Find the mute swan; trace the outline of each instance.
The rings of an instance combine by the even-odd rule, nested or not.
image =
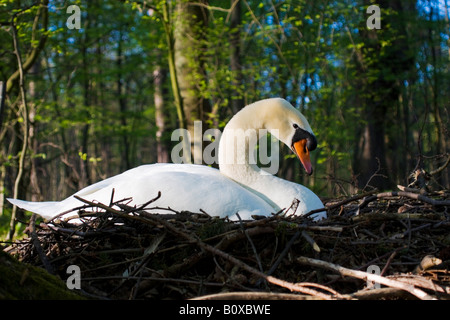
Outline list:
[[[308,174],[313,173],[308,152],[315,149],[317,144],[315,137],[305,117],[288,102],[280,98],[272,98],[253,103],[240,110],[227,124],[220,139],[218,156],[220,170],[201,165],[181,164],[157,164],[143,165],[91,185],[60,202],[31,202],[8,198],[9,202],[23,209],[40,215],[45,219],[51,219],[57,215],[83,205],[74,195],[90,201],[96,201],[106,204],[110,203],[112,191],[114,189],[114,201],[132,197],[131,205],[141,205],[153,198],[161,191],[161,196],[154,204],[161,208],[169,207],[175,210],[197,212],[201,209],[213,216],[228,217],[232,220],[237,220],[236,212],[243,219],[250,219],[252,215],[262,215],[266,216],[285,208],[289,208],[296,198],[300,201],[296,211],[297,215],[305,214],[311,210],[323,208],[323,204],[313,192],[304,186],[287,181],[272,175],[251,164],[248,152],[233,152],[237,150],[248,150],[248,139],[234,141],[233,136],[238,130],[265,129],[288,146],[296,153]],[[315,220],[326,216],[325,211],[312,215]],[[74,213],[62,215],[63,219]]]

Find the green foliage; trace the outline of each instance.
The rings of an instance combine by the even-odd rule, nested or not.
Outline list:
[[[381,30],[367,30],[367,1],[324,1],[300,0],[278,1],[240,1],[241,14],[239,27],[231,26],[230,2],[211,0],[206,11],[206,26],[196,26],[202,37],[193,41],[187,58],[192,67],[201,59],[203,68],[190,74],[196,93],[212,107],[207,112],[207,126],[222,129],[234,111],[230,107],[232,99],[242,99],[246,104],[264,98],[278,96],[284,97],[301,110],[309,120],[319,141],[319,149],[311,154],[315,167],[315,176],[306,179],[297,165],[291,174],[297,181],[307,183],[322,195],[333,196],[337,191],[331,188],[330,177],[351,182],[359,173],[357,164],[363,162],[364,129],[371,124],[377,102],[386,114],[377,124],[383,127],[383,139],[392,178],[401,184],[415,166],[420,154],[428,156],[442,155],[449,152],[448,119],[449,83],[449,33],[441,3],[437,1],[421,2],[396,8],[399,1],[380,3],[382,23]],[[43,31],[42,21],[33,36],[33,26],[39,6],[31,1],[0,0],[0,13],[2,46],[0,50],[0,78],[7,79],[18,69],[13,50],[10,23],[14,14],[22,54],[25,59],[44,34],[49,36],[34,69],[26,74],[27,91],[32,119],[33,136],[27,164],[30,170],[32,161],[38,168],[39,186],[24,186],[23,194],[31,192],[45,199],[60,199],[87,184],[140,164],[156,162],[156,123],[154,70],[159,66],[164,74],[163,86],[165,129],[161,141],[171,150],[170,133],[178,126],[174,98],[170,81],[166,30],[172,30],[177,19],[176,1],[169,1],[169,20],[163,18],[164,1],[69,1],[80,6],[82,27],[78,30],[66,28],[67,4],[50,0],[48,29]],[[8,96],[2,132],[1,163],[9,169],[4,182],[10,188],[16,172],[22,120],[19,108],[17,84]],[[234,46],[231,40],[236,31],[239,35],[241,71],[231,70],[230,57]],[[296,158],[288,149],[282,149],[282,166],[279,175],[286,175]],[[434,169],[442,162],[442,158],[424,163],[428,170]],[[448,170],[438,178],[440,184],[448,186]],[[339,192],[356,192],[354,184],[341,188]]]

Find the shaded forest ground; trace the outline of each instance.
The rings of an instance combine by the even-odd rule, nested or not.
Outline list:
[[[17,299],[21,300],[52,299],[68,299],[73,300],[84,299],[84,297],[75,292],[68,290],[65,284],[57,277],[50,274],[41,268],[27,264],[21,263],[4,252],[0,251],[0,300],[8,300]]]
[[[33,217],[27,231],[30,237],[13,243],[4,250],[30,265],[39,266],[58,276],[64,281],[70,276],[67,272],[68,265],[77,265],[81,271],[81,290],[76,290],[86,297],[100,299],[347,299],[450,299],[450,191],[421,193],[406,189],[402,191],[381,193],[371,192],[350,197],[325,201],[328,219],[316,222],[307,217],[289,217],[296,205],[290,208],[287,215],[280,214],[252,221],[233,222],[210,217],[205,213],[174,212],[169,209],[158,208],[158,197],[141,208],[129,208],[124,199],[110,204],[87,203],[73,215],[87,220],[79,226],[60,221],[36,224]]]

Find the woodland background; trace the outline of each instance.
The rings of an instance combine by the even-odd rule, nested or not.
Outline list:
[[[179,128],[192,129],[194,120],[203,120],[203,128],[223,128],[229,118],[246,104],[268,97],[283,96],[306,115],[317,137],[320,146],[311,154],[315,173],[310,177],[305,175],[299,162],[288,148],[281,148],[283,156],[278,176],[307,185],[322,197],[335,197],[373,189],[392,189],[397,184],[407,185],[414,171],[421,168],[432,174],[430,180],[436,188],[450,188],[450,171],[445,165],[449,158],[450,45],[449,0],[408,1],[322,1],[318,0],[252,1],[248,0],[198,1],[173,0],[105,1],[0,0],[0,79],[2,86],[0,118],[0,224],[3,236],[12,237],[15,224],[9,222],[26,219],[5,202],[5,196],[37,201],[62,199],[85,186],[144,163],[169,162],[171,149],[178,141],[171,141],[172,130]],[[381,10],[381,29],[367,29],[367,6],[377,4]],[[66,24],[72,13],[65,12],[70,4],[80,7],[80,29],[69,29]]]

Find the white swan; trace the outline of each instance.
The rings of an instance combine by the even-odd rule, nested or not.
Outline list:
[[[106,204],[110,203],[113,188],[115,201],[132,197],[131,205],[141,205],[154,198],[161,190],[161,197],[153,205],[163,208],[169,207],[177,211],[197,212],[201,209],[213,216],[228,217],[232,220],[237,220],[236,212],[243,219],[250,219],[252,215],[262,215],[266,216],[285,208],[289,208],[296,198],[300,201],[296,211],[297,216],[313,210],[324,208],[319,198],[310,190],[304,186],[287,181],[267,173],[249,162],[249,152],[238,152],[248,149],[249,139],[237,139],[237,143],[233,142],[236,133],[250,129],[254,130],[265,129],[292,149],[298,156],[308,174],[313,173],[308,152],[315,149],[317,144],[313,133],[305,117],[288,102],[280,98],[273,98],[259,101],[245,107],[234,116],[226,126],[220,140],[219,149],[219,163],[220,171],[203,165],[177,164],[159,164],[143,165],[91,185],[60,202],[32,202],[15,199],[8,199],[9,202],[23,209],[40,215],[45,219],[50,219],[62,213],[83,205],[74,195],[90,201],[96,201]],[[312,215],[315,220],[326,216],[325,211]],[[72,212],[61,217],[73,216]]]

